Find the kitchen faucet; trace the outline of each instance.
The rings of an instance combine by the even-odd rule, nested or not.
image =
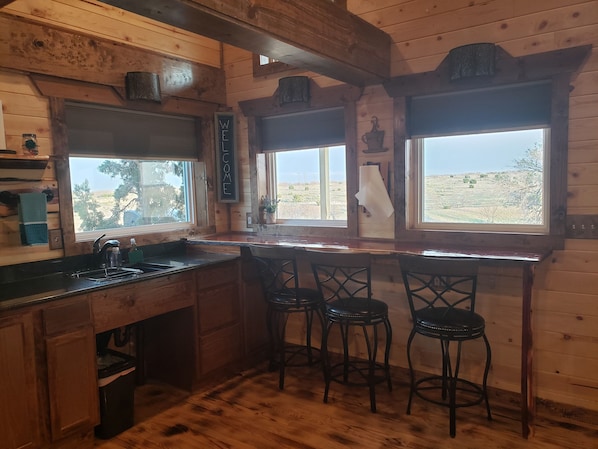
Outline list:
[[[120,244],[119,240],[106,240],[101,246],[100,243],[101,239],[105,237],[105,233],[94,241],[93,246],[93,255],[96,255],[100,262],[100,265],[107,266],[115,267],[119,266],[118,259],[120,256],[120,251],[116,250],[115,258],[108,260],[107,253],[108,248],[119,248]]]

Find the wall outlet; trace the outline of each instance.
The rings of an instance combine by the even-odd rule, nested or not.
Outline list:
[[[48,231],[49,248],[52,250],[62,249],[63,247],[63,241],[62,230],[60,229],[52,229]]]
[[[247,212],[246,215],[246,226],[247,228],[251,228],[253,224],[253,219],[251,213],[252,212]]]

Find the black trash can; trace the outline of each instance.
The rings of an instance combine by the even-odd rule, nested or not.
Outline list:
[[[95,429],[96,436],[103,439],[108,439],[133,426],[134,422],[135,357],[130,356],[107,348],[98,358],[98,376],[100,411],[100,423]]]

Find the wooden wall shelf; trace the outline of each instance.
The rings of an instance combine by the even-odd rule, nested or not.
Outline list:
[[[0,159],[0,182],[5,181],[37,181],[41,180],[49,160],[49,156],[8,156],[2,156]]]

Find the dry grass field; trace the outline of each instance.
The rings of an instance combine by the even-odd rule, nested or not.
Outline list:
[[[428,176],[425,184],[427,206],[425,213],[426,220],[433,222],[490,223],[527,223],[519,205],[512,198],[512,193],[530,186],[524,172],[510,172],[477,173]],[[320,210],[319,193],[319,183],[307,183],[281,184],[278,187],[278,197],[280,201],[278,209],[278,219],[319,219]],[[346,219],[345,189],[346,185],[342,182],[332,183],[330,191],[332,219]]]

